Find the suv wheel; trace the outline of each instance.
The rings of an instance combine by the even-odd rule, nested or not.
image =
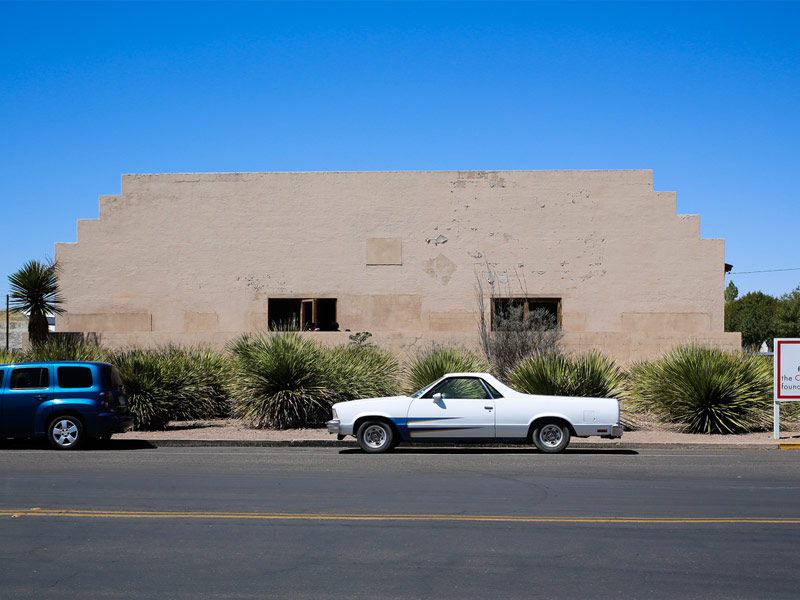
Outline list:
[[[77,448],[83,443],[84,437],[84,428],[82,422],[76,417],[68,415],[57,417],[50,422],[47,432],[49,441],[52,447],[59,450],[69,450]]]

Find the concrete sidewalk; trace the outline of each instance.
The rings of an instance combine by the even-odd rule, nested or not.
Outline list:
[[[247,428],[235,420],[216,420],[210,421],[171,422],[166,431],[138,431],[115,435],[113,439],[145,441],[157,447],[182,446],[320,447],[357,447],[356,442],[351,436],[340,442],[324,429],[261,430]],[[789,449],[795,447],[800,449],[800,431],[783,431],[779,440],[774,440],[772,431],[738,435],[711,435],[683,434],[660,429],[625,432],[621,439],[613,440],[597,438],[573,438],[569,448],[643,449],[654,448],[765,449]],[[437,446],[448,445],[436,442]]]

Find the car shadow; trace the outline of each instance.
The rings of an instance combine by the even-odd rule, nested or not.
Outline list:
[[[386,454],[389,455],[416,454],[483,454],[487,455],[510,454],[526,454],[548,456],[534,448],[484,447],[472,447],[468,448],[458,447],[405,447],[401,446]],[[567,448],[559,454],[626,455],[639,455],[638,450],[611,448],[606,449],[596,448],[577,448],[571,449]],[[339,454],[366,454],[359,448],[340,449]]]
[[[146,440],[115,440],[105,441],[92,439],[88,441],[75,452],[98,451],[126,451],[135,450],[154,449],[157,447]],[[45,440],[22,440],[6,439],[0,441],[0,451],[5,450],[30,450],[55,451]]]

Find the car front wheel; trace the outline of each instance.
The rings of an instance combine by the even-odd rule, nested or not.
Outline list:
[[[51,421],[48,428],[48,440],[53,448],[61,450],[69,450],[77,448],[83,443],[84,437],[84,428],[82,423],[77,417],[71,416],[60,416]]]
[[[385,452],[393,448],[393,432],[391,426],[382,421],[365,421],[358,429],[356,437],[359,445],[363,451],[370,453],[380,453]]]
[[[549,453],[556,453],[562,451],[568,446],[570,439],[570,432],[568,427],[563,422],[555,420],[549,420],[540,422],[534,429],[532,435],[534,445],[542,452]]]

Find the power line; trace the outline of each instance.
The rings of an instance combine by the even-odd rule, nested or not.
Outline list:
[[[791,271],[795,271],[800,270],[800,266],[796,268],[777,269],[767,270],[761,270],[742,272],[730,272],[725,275],[739,275],[744,274],[763,273],[776,272]]]

